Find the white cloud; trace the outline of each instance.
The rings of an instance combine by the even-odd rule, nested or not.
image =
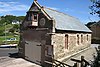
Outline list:
[[[23,11],[28,10],[28,6],[17,2],[0,2],[0,13],[6,13],[4,12],[9,13],[12,11]]]

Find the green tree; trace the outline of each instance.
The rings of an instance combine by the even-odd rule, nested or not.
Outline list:
[[[19,16],[18,15],[17,20],[21,22],[22,21],[24,20],[25,16]]]
[[[15,24],[13,27],[13,28],[18,29],[20,28],[20,25],[19,24]]]
[[[3,30],[0,30],[0,36],[3,36],[5,34]]]
[[[88,22],[86,25],[89,29],[91,25],[97,22]]]
[[[100,0],[91,0],[92,4],[93,3],[89,8],[91,9],[91,13],[89,13],[93,15],[96,14],[100,17]]]
[[[9,31],[9,32],[14,33],[15,29],[13,28],[12,27]]]

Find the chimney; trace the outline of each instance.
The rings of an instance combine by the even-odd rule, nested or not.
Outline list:
[[[43,9],[44,9],[44,6],[40,7]]]

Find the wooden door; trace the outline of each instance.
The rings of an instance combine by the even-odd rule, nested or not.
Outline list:
[[[45,53],[44,55],[45,51],[44,48],[46,47],[42,47],[45,45],[45,36],[46,32],[44,31],[35,31],[31,30],[29,31],[24,32],[25,48],[25,59],[29,60],[30,61],[34,62],[38,64],[40,64],[44,61],[45,55],[44,57]]]

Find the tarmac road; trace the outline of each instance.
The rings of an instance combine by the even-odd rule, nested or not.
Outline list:
[[[0,48],[0,67],[42,67],[40,66],[35,64],[27,61],[21,58],[15,58],[9,57],[9,53],[14,53],[18,52],[18,48]],[[91,46],[92,48],[77,55],[76,55],[73,57],[71,58],[75,58],[80,59],[80,56],[85,56],[86,60],[88,61],[92,59],[93,59],[93,58],[92,54],[96,52],[95,51],[94,47],[97,47],[97,44],[92,44]],[[70,61],[70,59],[68,60],[64,63],[71,65],[75,62]]]
[[[36,65],[35,63],[32,63],[21,58],[9,57],[10,56],[10,54],[17,53],[18,52],[18,48],[0,48],[0,67],[41,67],[42,66]],[[10,54],[9,54],[10,53]]]
[[[14,53],[18,52],[18,48],[0,48],[0,57],[9,56],[9,53]]]

